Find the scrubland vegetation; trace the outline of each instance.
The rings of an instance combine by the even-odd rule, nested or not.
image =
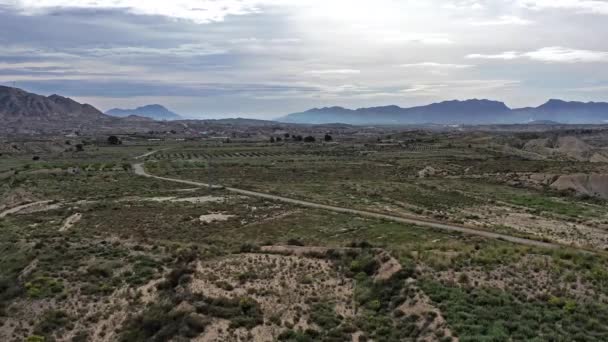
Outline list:
[[[530,175],[605,171],[605,164],[552,156],[537,160],[496,147],[509,145],[502,136],[489,142],[473,135],[407,134],[390,138],[403,144],[372,141],[341,143],[339,135],[324,143],[322,136],[314,143],[295,142],[210,144],[189,142],[177,145],[86,145],[84,152],[41,155],[40,161],[21,155],[2,155],[0,213],[25,205],[23,209],[0,216],[0,341],[320,341],[487,340],[588,341],[608,339],[604,322],[608,317],[608,248],[606,199],[552,188],[550,183],[532,182]],[[559,244],[559,249],[545,249],[389,221],[360,217],[236,194],[224,189],[208,189],[134,175],[130,165],[140,161],[151,174],[224,185],[328,204],[475,228]],[[161,150],[136,161],[132,158],[152,150]]]

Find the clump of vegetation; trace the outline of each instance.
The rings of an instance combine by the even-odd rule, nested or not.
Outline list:
[[[71,330],[73,327],[72,322],[72,318],[66,313],[62,311],[56,310],[49,310],[43,314],[41,318],[34,328],[34,335],[42,337],[46,340],[50,340],[52,335],[57,332],[61,331],[62,329]]]
[[[553,297],[545,300],[537,299],[522,299],[508,292],[497,289],[487,288],[464,288],[441,284],[431,280],[422,282],[422,288],[429,297],[435,302],[442,311],[447,321],[463,340],[491,339],[496,340],[531,340],[539,338],[546,340],[604,340],[608,338],[608,329],[600,323],[608,318],[608,311],[606,307],[593,302],[586,302],[578,306],[574,301]]]
[[[49,297],[54,296],[62,292],[64,288],[62,281],[48,277],[41,276],[33,279],[25,284],[25,287],[28,297],[37,299]]]

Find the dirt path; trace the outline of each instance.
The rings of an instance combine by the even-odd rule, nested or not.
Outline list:
[[[82,219],[82,214],[80,213],[76,213],[65,219],[63,224],[61,228],[60,227],[59,232],[65,232],[69,230],[70,229]]]
[[[361,210],[333,206],[279,196],[259,192],[227,187],[226,190],[236,193],[248,196],[261,198],[293,204],[300,206],[331,211],[364,217],[380,219],[401,223],[450,231],[479,236],[492,239],[497,239],[507,241],[518,244],[539,247],[556,249],[566,247],[561,245],[512,236],[461,226],[411,218],[401,217]],[[146,172],[142,164],[133,164],[133,171],[138,175],[162,180],[203,187],[210,187],[206,183],[163,177],[152,175]]]
[[[164,148],[166,149],[155,150],[148,152],[139,156],[134,157],[136,160],[145,158],[154,154],[168,149],[169,148]]]
[[[48,200],[46,201],[40,201],[22,205],[8,209],[0,213],[0,218],[3,218],[11,214],[14,214],[26,209],[38,206],[41,206],[49,204],[54,201]]]

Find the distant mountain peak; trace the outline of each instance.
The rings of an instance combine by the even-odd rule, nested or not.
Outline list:
[[[165,107],[159,104],[151,104],[149,105],[141,106],[134,109],[121,109],[117,108],[107,111],[106,114],[118,117],[127,117],[131,115],[150,118],[152,119],[161,121],[166,120],[178,120],[183,118],[181,116],[171,111]]]
[[[350,110],[340,106],[332,106],[330,107],[326,107],[316,108],[316,107],[309,110],[308,111],[312,112],[319,111],[336,110]]]
[[[112,119],[92,106],[87,104],[82,104],[69,98],[60,96],[55,94],[48,97],[28,92],[22,89],[0,86],[0,121],[7,127],[12,127],[18,130],[31,130],[61,127],[68,129],[83,126],[81,125],[97,122],[102,122]]]
[[[162,105],[158,104],[152,104],[148,105],[137,107],[136,110],[145,109],[155,109],[160,110],[169,111],[167,108]]]

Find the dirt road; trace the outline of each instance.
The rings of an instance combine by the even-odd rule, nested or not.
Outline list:
[[[47,205],[53,202],[54,201],[48,200],[46,201],[42,201],[30,203],[11,208],[4,211],[0,213],[0,218],[3,218],[9,215],[14,214],[27,209],[34,208],[38,206],[42,206]]]
[[[227,187],[226,190],[236,193],[248,196],[261,198],[293,204],[300,206],[354,215],[364,217],[380,219],[401,223],[433,228],[447,231],[458,232],[471,235],[475,235],[487,238],[503,240],[518,244],[539,247],[556,249],[566,247],[561,245],[512,236],[456,225],[410,218],[401,217],[361,210],[334,206],[305,201],[253,191]],[[138,175],[157,179],[202,187],[210,187],[206,183],[163,177],[152,175],[146,172],[142,164],[133,164],[134,173]]]
[[[141,159],[145,158],[149,156],[151,156],[157,153],[168,149],[169,148],[164,148],[166,149],[156,150],[150,151],[146,153],[136,157],[133,158],[135,159]]]

